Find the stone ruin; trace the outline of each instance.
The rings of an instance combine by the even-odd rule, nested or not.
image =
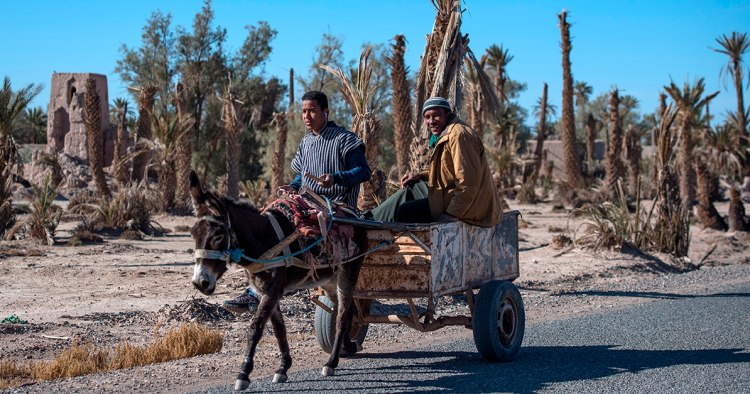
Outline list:
[[[101,120],[104,150],[104,166],[110,166],[113,159],[114,145],[116,138],[116,127],[110,127],[107,77],[105,75],[89,73],[54,73],[51,78],[50,93],[50,100],[48,110],[47,139],[47,153],[62,153],[78,161],[82,164],[88,164],[88,146],[84,115],[84,96],[86,79],[91,78],[95,80],[101,103]]]

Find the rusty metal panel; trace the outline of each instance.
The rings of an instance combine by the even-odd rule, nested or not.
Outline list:
[[[462,250],[463,246],[462,237],[462,225],[459,221],[435,226],[431,228],[432,267],[431,268],[431,292],[437,295],[442,294],[453,289],[461,288],[463,283]]]
[[[503,222],[495,226],[492,242],[492,254],[493,258],[492,275],[492,279],[513,279],[519,277],[518,252],[518,218],[519,214],[516,210],[504,213]]]
[[[493,228],[487,228],[475,226],[466,223],[462,223],[463,237],[463,266],[464,270],[462,287],[465,289],[472,286],[482,284],[492,279],[492,242]]]
[[[356,293],[369,293],[367,294],[379,293],[385,295],[390,293],[394,294],[399,293],[423,293],[425,297],[428,291],[430,269],[428,264],[406,266],[402,264],[398,264],[386,265],[380,265],[362,266],[356,288]]]

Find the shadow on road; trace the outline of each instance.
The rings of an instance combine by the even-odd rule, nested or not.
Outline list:
[[[620,349],[616,346],[530,346],[523,348],[515,361],[504,363],[491,363],[472,352],[422,352],[408,351],[389,354],[361,354],[362,358],[389,360],[400,365],[384,367],[377,367],[373,370],[348,369],[345,363],[337,371],[337,376],[358,383],[346,388],[346,392],[366,392],[375,387],[387,390],[391,388],[400,392],[417,393],[433,393],[437,387],[442,392],[506,392],[521,393],[537,391],[557,383],[603,378],[626,372],[635,373],[646,370],[681,365],[705,365],[750,362],[750,353],[740,353],[745,349],[677,350],[659,350],[655,351]],[[297,392],[293,384],[282,388],[276,387],[277,392]],[[412,363],[403,366],[403,360],[416,360]]]
[[[585,295],[607,297],[624,297],[643,298],[666,299],[686,299],[701,298],[724,297],[750,297],[750,293],[720,293],[703,295],[685,294],[666,293],[654,292],[622,291],[577,291],[561,293],[560,295]]]

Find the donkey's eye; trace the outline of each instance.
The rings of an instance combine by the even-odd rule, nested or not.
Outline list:
[[[212,243],[215,245],[218,245],[222,243],[224,239],[224,235],[219,235],[214,238]]]

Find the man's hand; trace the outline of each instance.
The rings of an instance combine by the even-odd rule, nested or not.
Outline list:
[[[419,181],[423,178],[421,173],[406,173],[401,179],[401,184],[402,188],[404,188],[408,185]]]
[[[320,177],[323,181],[318,181],[318,185],[323,188],[326,189],[332,188],[331,187],[335,184],[333,175],[329,174],[326,174]]]
[[[441,215],[439,219],[439,222],[454,222],[459,220],[459,218],[453,216],[446,213],[445,213]]]

